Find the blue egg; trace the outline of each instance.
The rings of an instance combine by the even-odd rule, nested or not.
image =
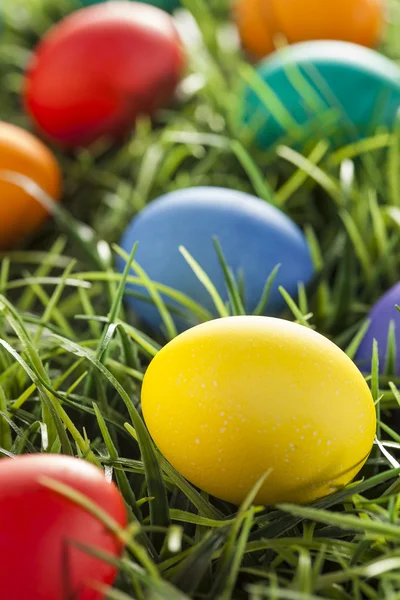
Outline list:
[[[286,305],[277,287],[281,285],[292,295],[296,295],[298,282],[308,283],[313,275],[313,267],[307,242],[301,230],[282,212],[264,201],[243,192],[214,187],[195,187],[166,194],[151,203],[131,221],[121,240],[121,247],[129,254],[135,242],[139,242],[135,259],[151,279],[184,293],[217,316],[213,301],[180,252],[178,246],[183,245],[211,279],[224,301],[229,300],[223,273],[213,243],[213,236],[217,237],[228,265],[237,279],[243,273],[245,292],[245,305],[248,312],[254,311],[258,304],[268,277],[277,264],[281,265],[272,289],[268,306],[268,314],[276,314]],[[137,315],[155,329],[160,327],[161,319],[158,310],[147,302],[128,294],[127,299]],[[182,330],[198,322],[191,317],[185,318],[173,315],[177,328]],[[125,263],[121,258],[117,264],[120,271],[124,269]],[[147,292],[141,287],[130,287],[143,294]],[[163,296],[165,302],[171,304],[171,300]]]
[[[370,372],[371,368],[372,351],[374,338],[378,342],[379,369],[381,373],[385,370],[390,323],[393,322],[394,327],[396,350],[396,360],[395,373],[400,376],[400,314],[395,307],[396,304],[400,306],[400,283],[398,283],[383,295],[370,312],[369,317],[371,323],[367,332],[362,341],[355,357],[355,361],[363,372]]]
[[[264,150],[279,140],[301,145],[311,138],[329,138],[334,145],[353,141],[375,133],[378,125],[392,129],[400,103],[400,68],[392,61],[371,49],[347,42],[337,41],[307,41],[289,46],[264,59],[257,67],[260,89],[246,87],[244,94],[242,122],[252,133],[258,146]]]

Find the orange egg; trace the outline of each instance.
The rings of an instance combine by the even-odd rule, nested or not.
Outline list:
[[[273,34],[271,27],[271,22],[265,18],[263,10],[263,0],[238,0],[234,6],[234,11],[235,19],[237,23],[241,40],[244,47],[255,57],[261,57],[269,53],[274,51]]]
[[[372,47],[378,43],[382,32],[384,20],[384,0],[236,0],[234,13],[243,45],[249,52],[257,58],[261,58],[274,50],[277,36],[282,35],[290,43],[316,39],[348,41],[362,45]]]
[[[28,236],[34,233],[47,218],[48,212],[39,202],[20,187],[14,183],[4,180],[7,176],[4,172],[11,172],[21,174],[34,182],[56,201],[60,200],[61,190],[61,171],[55,158],[51,152],[38,138],[26,131],[12,124],[0,122],[0,250],[8,249]]]

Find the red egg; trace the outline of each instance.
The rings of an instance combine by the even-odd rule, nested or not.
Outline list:
[[[182,44],[172,19],[167,13],[155,7],[137,2],[122,1],[105,3],[84,8],[71,14],[51,28],[39,44],[28,66],[24,91],[26,108],[44,134],[66,147],[86,146],[99,138],[119,138],[128,134],[140,114],[150,115],[170,102],[183,72],[185,60]]]
[[[1,586],[0,596],[2,600],[100,600],[104,598],[104,594],[94,590],[91,583],[110,585],[115,580],[116,568],[76,547],[77,543],[104,551],[117,557],[122,549],[120,542],[109,532],[101,522],[78,505],[42,484],[42,478],[46,477],[64,483],[87,497],[109,515],[122,527],[126,527],[126,512],[124,502],[116,487],[105,479],[103,472],[86,461],[60,455],[34,454],[11,459],[0,459],[0,544]]]

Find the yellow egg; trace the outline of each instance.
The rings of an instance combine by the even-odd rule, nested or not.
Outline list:
[[[280,319],[265,317],[241,316],[214,320],[188,330],[171,341],[155,356],[145,375],[142,391],[143,414],[150,433],[162,453],[181,474],[198,487],[221,499],[239,504],[265,472],[271,470],[255,501],[264,504],[273,504],[281,502],[306,503],[327,495],[350,482],[365,462],[372,447],[376,424],[375,409],[370,391],[358,369],[342,350],[323,336],[303,326]]]

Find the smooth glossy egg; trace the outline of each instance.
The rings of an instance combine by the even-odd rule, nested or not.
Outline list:
[[[276,33],[273,28],[272,17],[270,16],[272,3],[259,0],[237,0],[234,4],[234,16],[237,24],[240,37],[243,47],[255,58],[262,58],[275,50],[274,37]]]
[[[241,316],[214,320],[190,329],[169,342],[154,358],[145,374],[142,391],[142,410],[149,432],[162,453],[181,474],[198,487],[221,499],[239,504],[262,476],[271,471],[255,500],[260,503],[271,504],[282,502],[307,503],[329,494],[352,480],[367,459],[374,439],[376,422],[374,403],[369,389],[361,373],[347,355],[328,339],[305,327],[285,320],[267,317]]]
[[[12,175],[19,174],[31,180],[46,192],[55,201],[60,200],[61,190],[61,173],[57,162],[51,151],[37,138],[28,132],[12,124],[0,122],[0,249],[8,249],[36,232],[48,216],[47,210],[34,198],[30,195],[19,185],[6,179]]]
[[[183,48],[172,19],[166,12],[139,2],[118,1],[100,4],[81,9],[69,15],[49,30],[37,47],[28,66],[25,84],[25,106],[38,127],[49,137],[66,147],[86,146],[100,138],[109,139],[121,139],[129,134],[139,115],[152,115],[159,109],[169,104],[182,74],[185,62]]]
[[[122,544],[105,526],[102,522],[83,508],[47,486],[48,479],[65,485],[84,496],[123,529],[127,523],[127,514],[123,498],[114,484],[107,481],[102,471],[86,461],[67,456],[47,454],[30,454],[11,459],[3,457],[0,461],[0,533],[1,597],[5,600],[67,600],[104,600],[106,593],[97,588],[112,585],[117,572],[115,565],[91,554],[89,549],[100,551],[117,560],[122,551]]]
[[[355,359],[363,372],[370,373],[373,347],[373,342],[376,338],[378,345],[379,367],[381,373],[385,371],[388,346],[389,331],[391,322],[393,322],[396,351],[396,356],[395,373],[400,376],[400,314],[396,308],[396,305],[400,305],[400,282],[385,293],[379,300],[372,309],[368,317],[371,321],[368,329],[358,349]]]
[[[289,44],[310,40],[341,40],[371,47],[376,46],[382,35],[385,13],[383,0],[236,0],[234,7],[234,13],[243,45],[254,57],[262,58],[274,50],[278,36],[283,36]]]
[[[171,13],[180,6],[180,0],[138,0],[136,1],[151,5]],[[86,6],[99,3],[106,0],[79,0],[83,6]]]
[[[272,289],[267,309],[274,314],[286,305],[277,287],[281,285],[291,294],[296,295],[299,282],[308,283],[313,275],[313,267],[308,246],[302,232],[293,221],[282,212],[264,201],[245,193],[224,188],[210,187],[198,187],[185,189],[170,193],[154,201],[132,220],[121,239],[121,247],[129,254],[135,242],[139,243],[135,259],[152,280],[182,292],[217,316],[215,306],[208,292],[187,263],[179,250],[180,245],[184,246],[207,274],[225,302],[229,300],[224,277],[213,243],[213,236],[217,237],[228,265],[237,279],[242,273],[245,289],[245,307],[252,313],[258,304],[268,277],[277,264],[281,265]],[[138,316],[156,329],[161,323],[159,312],[153,305],[132,296],[126,296]],[[180,330],[196,322],[189,314],[187,320],[173,315]],[[117,265],[122,272],[126,263],[120,259]],[[131,288],[143,294],[147,291],[143,288]],[[167,296],[162,296],[168,304],[174,305]]]
[[[400,68],[386,57],[370,49],[346,42],[336,41],[312,41],[293,45],[275,53],[260,63],[257,68],[258,78],[257,90],[248,86],[245,90],[243,98],[242,124],[261,148],[267,148],[279,140],[292,144],[301,144],[310,139],[328,138],[334,144],[342,144],[376,133],[377,127],[392,128],[400,103]]]

